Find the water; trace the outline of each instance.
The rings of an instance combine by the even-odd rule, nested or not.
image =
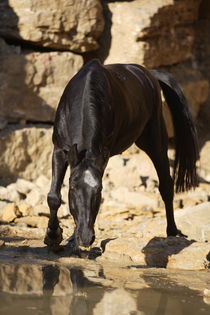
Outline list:
[[[0,314],[5,315],[35,315],[53,315],[57,314],[62,315],[81,315],[98,314],[102,315],[145,314],[151,315],[194,314],[210,314],[210,297],[206,297],[202,295],[203,290],[210,282],[210,273],[194,272],[169,272],[161,269],[115,268],[112,264],[104,267],[96,265],[79,266],[71,265],[66,266],[57,264],[43,264],[39,265],[31,264],[0,264]],[[189,287],[197,287],[197,291]]]

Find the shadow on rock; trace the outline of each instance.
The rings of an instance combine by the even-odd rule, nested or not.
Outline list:
[[[142,250],[145,256],[145,260],[146,264],[150,267],[161,267],[166,268],[170,256],[175,255],[182,251],[185,248],[189,246],[196,241],[192,240],[187,240],[186,238],[180,237],[169,237],[165,238],[161,237],[153,237],[148,243]]]

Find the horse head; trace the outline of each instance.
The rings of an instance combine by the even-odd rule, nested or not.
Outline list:
[[[100,156],[96,156],[91,152],[87,152],[80,161],[78,154],[76,154],[77,158],[77,163],[71,164],[71,175],[69,181],[69,200],[70,212],[74,219],[76,226],[74,236],[75,234],[75,242],[76,246],[80,246],[89,247],[93,243],[95,239],[94,224],[99,210],[101,199],[102,184],[102,180],[103,172],[105,167],[104,163],[104,159]],[[74,153],[74,162],[75,162],[75,151]]]

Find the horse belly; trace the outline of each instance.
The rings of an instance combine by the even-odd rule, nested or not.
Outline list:
[[[118,134],[113,140],[111,151],[111,155],[115,155],[121,153],[130,147],[141,135],[144,130],[144,129],[148,122],[150,117],[149,113],[145,112],[144,115],[142,112],[142,115],[138,115],[138,117],[130,123],[123,126],[119,130]]]

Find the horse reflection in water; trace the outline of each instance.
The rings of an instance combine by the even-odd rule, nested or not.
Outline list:
[[[48,197],[48,203],[50,210],[50,215],[45,242],[51,249],[56,249],[62,240],[62,233],[57,216],[57,212],[61,202],[61,187],[67,167],[70,164],[71,172],[69,183],[69,207],[75,222],[74,241],[77,246],[89,247],[95,240],[94,225],[101,201],[102,177],[109,158],[114,155],[121,153],[134,143],[150,157],[156,169],[159,179],[159,190],[165,204],[167,223],[167,236],[184,235],[177,228],[174,218],[173,207],[174,184],[177,192],[184,191],[197,186],[196,163],[198,156],[197,139],[195,130],[186,100],[180,88],[173,78],[166,72],[155,70],[149,71],[142,67],[134,64],[116,64],[103,66],[98,60],[92,60],[83,67],[70,81],[67,85],[62,96],[56,113],[53,136],[54,148],[52,162],[52,179],[51,188]],[[170,175],[169,162],[167,154],[168,144],[168,138],[162,114],[161,89],[169,106],[172,115],[175,133],[175,144],[176,152],[173,179]]]

